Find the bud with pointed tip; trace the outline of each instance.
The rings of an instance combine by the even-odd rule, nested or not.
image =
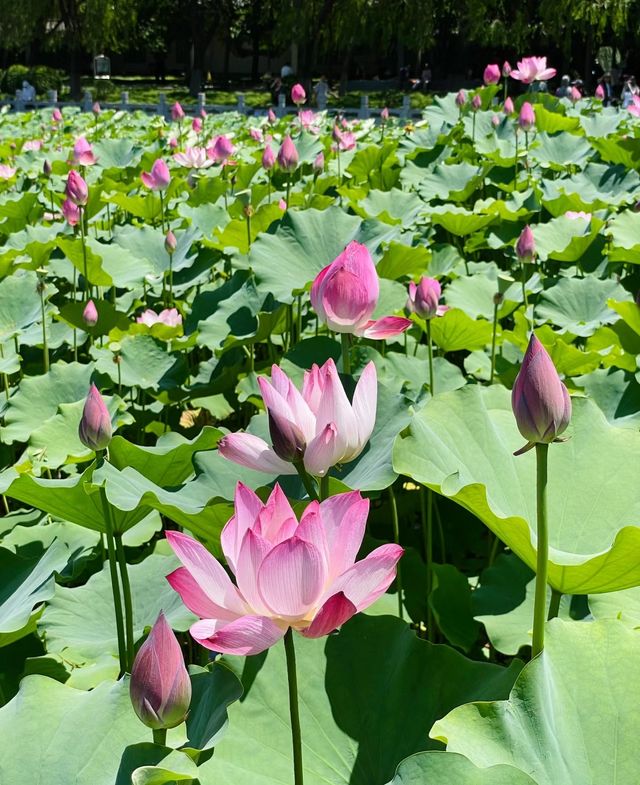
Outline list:
[[[62,213],[65,219],[70,226],[75,226],[79,223],[80,217],[80,208],[68,198],[63,201],[61,209],[62,209]]]
[[[504,61],[502,68],[502,76],[506,78],[511,74],[512,68],[509,62],[508,61]]]
[[[264,150],[262,157],[262,165],[265,170],[268,171],[274,167],[276,160],[276,156],[270,144],[267,144]]]
[[[282,169],[286,172],[293,172],[297,168],[299,160],[298,152],[294,143],[290,136],[288,134],[284,139],[277,155],[277,160],[280,167]]]
[[[267,119],[270,124],[274,124],[277,120],[277,117],[275,113],[272,108],[269,108],[268,112],[267,113]]]
[[[171,180],[171,176],[167,165],[162,158],[157,158],[153,165],[150,172],[142,172],[140,176],[143,183],[147,188],[153,191],[161,191],[167,188]]]
[[[456,106],[460,109],[462,109],[466,103],[467,99],[467,96],[465,91],[461,89],[456,96],[455,100]]]
[[[70,201],[77,206],[83,206],[87,204],[88,198],[88,187],[86,182],[82,176],[75,170],[71,170],[67,177],[66,190],[66,194]]]
[[[172,728],[184,721],[189,709],[192,691],[190,680],[179,644],[164,615],[161,611],[146,640],[139,649],[132,668],[130,684],[130,696],[133,707],[139,719],[147,726],[155,730]]]
[[[581,99],[582,95],[580,91],[576,86],[572,86],[571,88],[570,95],[570,100],[574,103],[575,103]]]
[[[202,123],[202,119],[199,117],[194,117],[192,123],[192,130],[196,133],[201,133],[203,125]]]
[[[538,443],[548,444],[556,440],[566,429],[570,421],[572,408],[571,400],[566,387],[562,382],[548,353],[536,336],[532,334],[518,375],[512,390],[512,408],[519,431],[527,441],[526,445],[514,453],[518,456]]]
[[[165,245],[165,249],[170,256],[176,251],[177,245],[177,240],[175,235],[171,229],[166,233],[164,245]]]
[[[526,225],[519,236],[515,246],[517,255],[520,260],[527,263],[531,262],[535,254],[535,241],[533,233],[529,225]]]
[[[387,107],[385,107],[381,110],[380,117],[383,124],[389,121],[390,115],[389,111]]]
[[[482,106],[482,100],[479,94],[475,94],[473,98],[471,104],[473,111],[478,111]]]
[[[526,133],[534,126],[536,121],[535,114],[533,107],[529,102],[523,102],[518,119],[518,124]]]
[[[268,412],[269,430],[274,451],[278,457],[285,461],[295,463],[302,460],[307,445],[303,432],[294,422],[276,412],[269,409]]]
[[[82,315],[82,319],[85,324],[89,327],[93,327],[97,324],[98,318],[98,312],[94,303],[93,300],[89,300],[86,305],[83,311]]]
[[[171,109],[171,114],[172,120],[177,121],[181,121],[185,116],[184,111],[180,103],[176,101]]]
[[[500,67],[496,64],[490,64],[486,66],[484,72],[483,77],[485,85],[492,85],[496,84],[500,81],[501,73]]]
[[[93,103],[92,110],[93,113],[96,117],[100,115],[102,111],[101,108],[100,103],[97,101]]]
[[[49,160],[47,159],[46,158],[43,164],[43,173],[47,178],[51,175],[52,170],[52,166]]]
[[[314,159],[313,168],[315,172],[320,173],[324,170],[325,161],[324,154],[321,150]]]
[[[506,115],[510,115],[514,113],[515,109],[513,101],[509,95],[505,100],[503,110]]]
[[[306,93],[302,85],[297,83],[291,88],[291,97],[293,102],[297,105],[304,103],[306,99]]]
[[[84,446],[94,451],[104,450],[110,443],[112,436],[111,416],[96,386],[92,382],[84,407],[78,431],[79,438]]]
[[[600,82],[596,88],[595,93],[595,97],[600,100],[603,100],[605,97],[605,91],[603,86]]]
[[[406,306],[408,311],[414,312],[423,319],[430,319],[434,317],[443,315],[448,309],[448,307],[439,305],[441,293],[441,286],[437,279],[423,276],[417,285],[411,281],[409,285],[409,295]]]
[[[52,112],[52,120],[55,125],[63,120],[63,116],[59,108],[55,107]]]

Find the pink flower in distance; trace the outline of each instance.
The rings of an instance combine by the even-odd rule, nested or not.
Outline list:
[[[321,320],[331,329],[340,333],[349,333],[373,339],[383,339],[397,336],[412,325],[409,319],[390,316],[375,320],[371,319],[379,298],[379,282],[375,266],[367,247],[353,240],[339,256],[316,276],[312,286],[310,296],[312,305]]]
[[[174,149],[178,148],[178,141],[175,137],[171,137],[168,142],[169,148]]]
[[[380,115],[380,117],[383,124],[387,122],[390,118],[390,114],[388,109],[389,108],[385,107],[381,110]]]
[[[165,237],[164,246],[167,253],[171,255],[176,252],[177,246],[177,239],[173,231],[169,230]]]
[[[150,327],[158,323],[164,324],[171,327],[176,327],[182,325],[182,317],[175,307],[169,309],[165,309],[158,314],[151,309],[147,309],[136,319],[137,323],[140,323]]]
[[[93,103],[92,110],[93,113],[96,117],[100,115],[102,111],[100,103],[97,101]]]
[[[270,124],[273,124],[277,122],[277,117],[275,113],[272,108],[269,108],[268,112],[267,113],[267,119]]]
[[[629,113],[635,116],[640,117],[640,97],[634,95],[632,101],[627,108]]]
[[[55,107],[52,111],[52,123],[57,124],[63,120],[63,116],[59,108]]]
[[[515,246],[517,255],[520,260],[524,262],[531,262],[536,252],[534,235],[529,225],[526,225],[519,236]]]
[[[515,110],[514,106],[513,101],[508,95],[504,103],[503,110],[506,115],[509,115],[513,114]]]
[[[528,102],[523,102],[518,119],[518,124],[526,133],[534,127],[536,120],[535,113],[532,105]]]
[[[570,95],[570,100],[574,103],[575,103],[581,99],[582,95],[580,91],[576,86],[572,86],[571,88]]]
[[[299,110],[298,116],[298,120],[302,129],[315,134],[319,133],[318,119],[313,110],[309,109]]]
[[[72,161],[74,165],[90,166],[95,164],[97,160],[93,152],[91,144],[87,141],[85,137],[81,136],[76,141],[73,148]]]
[[[76,206],[83,206],[87,204],[88,198],[88,187],[86,182],[82,176],[75,170],[71,170],[67,176],[66,189],[66,194],[69,200]]]
[[[289,173],[295,171],[298,165],[299,157],[297,149],[293,141],[289,135],[286,135],[277,154],[277,160],[278,164],[282,170]]]
[[[345,132],[339,132],[339,137],[337,141],[338,146],[339,150],[345,152],[354,149],[356,146],[356,136],[351,132],[347,131]]]
[[[208,148],[207,152],[210,158],[216,163],[221,163],[227,160],[235,151],[235,147],[229,138],[224,135],[220,135],[216,137],[212,146]]]
[[[395,577],[397,564],[404,551],[399,545],[382,545],[360,561],[355,560],[364,536],[369,503],[358,491],[336,495],[320,503],[315,501],[308,505],[299,522],[286,497],[277,483],[265,505],[246,485],[238,484],[235,496],[235,514],[224,527],[221,537],[222,549],[235,579],[235,585],[218,561],[198,542],[183,533],[167,531],[167,540],[183,565],[166,577],[170,584],[180,595],[186,606],[201,619],[189,629],[193,638],[205,647],[217,652],[240,655],[258,654],[278,642],[291,627],[309,639],[325,636],[368,607],[385,592]]]
[[[37,151],[43,148],[43,141],[40,139],[33,139],[31,140],[26,140],[22,147],[22,152],[33,151]]]
[[[181,121],[185,116],[184,111],[180,103],[176,101],[171,109],[171,116],[173,121]]]
[[[506,78],[511,74],[512,70],[512,68],[509,62],[510,61],[504,61],[502,68],[502,76]]]
[[[603,100],[605,97],[605,91],[603,86],[600,82],[596,88],[595,93],[595,97],[600,100]]]
[[[408,284],[409,295],[406,307],[410,312],[414,312],[422,318],[429,319],[443,315],[449,310],[448,306],[439,304],[441,293],[441,286],[437,279],[423,276],[417,286],[413,281]]]
[[[84,405],[83,411],[78,431],[79,438],[83,445],[93,451],[104,450],[110,443],[112,436],[112,428],[110,415],[102,397],[96,386],[92,383]]]
[[[203,125],[202,118],[198,117],[194,117],[192,121],[192,130],[197,134],[201,132],[203,127]]]
[[[167,164],[160,158],[154,162],[150,172],[141,172],[141,179],[144,185],[149,189],[153,191],[160,191],[167,188],[171,180],[171,176]]]
[[[6,180],[11,178],[17,173],[17,169],[6,164],[0,164],[0,179]]]
[[[62,213],[67,223],[71,226],[75,226],[79,223],[80,217],[80,208],[68,198],[63,201],[61,208]]]
[[[306,92],[301,84],[298,83],[292,86],[291,93],[291,97],[293,102],[297,105],[304,103],[306,99]]]
[[[279,209],[283,211],[287,211],[287,203],[285,199],[284,198],[280,198],[278,204]]]
[[[551,358],[537,337],[532,333],[520,371],[515,381],[512,391],[512,407],[519,431],[527,441],[526,445],[515,453],[517,455],[527,451],[537,443],[551,443],[564,432],[570,421],[572,408],[571,400],[566,387],[561,381]]]
[[[208,156],[206,149],[198,146],[193,147],[187,147],[184,152],[175,153],[173,156],[174,161],[185,168],[196,169],[208,168],[215,163]]]
[[[83,311],[82,315],[82,319],[85,324],[89,327],[93,327],[97,324],[98,320],[98,312],[94,303],[93,300],[89,300],[86,305]]]
[[[314,160],[313,164],[313,168],[315,172],[319,173],[324,170],[325,161],[324,154],[321,150],[317,155]]]
[[[276,156],[274,151],[270,144],[267,144],[263,152],[262,159],[262,165],[265,170],[268,171],[274,167],[276,160]]]
[[[517,63],[517,68],[511,71],[511,77],[526,84],[530,84],[536,81],[546,81],[556,75],[556,69],[547,67],[547,57],[526,57]]]
[[[484,70],[483,78],[485,85],[492,85],[496,84],[500,81],[501,75],[501,70],[498,64],[488,64]]]
[[[138,651],[132,668],[130,684],[130,696],[133,707],[139,719],[148,727],[153,729],[172,728],[181,723],[186,717],[191,700],[192,692],[191,682],[179,644],[163,613],[161,611],[147,638]]]
[[[574,220],[583,220],[589,222],[591,221],[592,215],[584,211],[566,211],[564,214],[565,217]]]
[[[252,139],[260,143],[262,142],[264,137],[263,133],[261,129],[256,127],[249,128],[249,133]]]
[[[375,423],[377,400],[377,376],[374,363],[370,362],[365,368],[356,386],[351,404],[346,395],[333,360],[329,359],[321,368],[315,365],[305,373],[301,393],[278,366],[273,365],[271,381],[264,377],[258,379],[268,414],[272,446],[259,437],[246,433],[237,433],[224,436],[218,444],[219,451],[227,459],[256,470],[279,474],[296,474],[296,469],[292,461],[302,461],[306,470],[315,476],[325,476],[333,465],[352,461],[362,452],[370,437]]]
[[[475,94],[471,102],[472,109],[477,112],[482,106],[482,100],[480,94]]]

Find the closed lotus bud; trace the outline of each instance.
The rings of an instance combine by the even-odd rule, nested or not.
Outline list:
[[[508,61],[504,61],[502,68],[502,76],[506,78],[511,74],[512,68],[509,62]]]
[[[274,167],[276,161],[276,157],[274,152],[270,144],[267,144],[264,150],[262,157],[262,165],[264,169],[268,171]]]
[[[287,211],[287,203],[285,199],[284,198],[280,198],[278,204],[279,209],[283,211]]]
[[[277,117],[273,109],[269,108],[268,112],[267,113],[267,119],[270,124],[274,124],[277,120]]]
[[[192,130],[196,133],[200,133],[202,130],[202,119],[198,117],[194,117],[192,123]]]
[[[600,100],[603,100],[605,97],[605,91],[603,86],[600,82],[596,88],[595,93],[595,97]]]
[[[575,102],[579,101],[582,97],[582,95],[580,91],[576,86],[572,86],[571,88],[570,95],[570,100],[575,103]]]
[[[43,174],[47,177],[51,176],[52,168],[50,161],[46,158],[43,164]]]
[[[304,103],[306,99],[306,92],[301,84],[298,83],[292,86],[291,93],[291,97],[293,102],[297,105]]]
[[[493,126],[495,127],[499,126],[500,122],[500,118],[497,115],[493,114],[491,121]]]
[[[66,190],[66,194],[70,201],[77,206],[83,206],[87,204],[88,198],[88,187],[86,182],[80,174],[76,170],[71,170],[67,177]]]
[[[319,173],[324,170],[325,161],[323,152],[319,152],[315,158],[313,165],[314,171]]]
[[[520,260],[527,263],[531,262],[535,254],[535,241],[532,230],[528,224],[522,231],[516,243],[516,253]]]
[[[170,256],[176,251],[177,245],[177,240],[173,231],[169,230],[166,235],[164,245],[165,245],[165,249]]]
[[[384,107],[381,111],[380,115],[382,123],[386,123],[389,119],[390,115],[389,111],[387,107]]]
[[[478,111],[482,106],[482,100],[479,94],[475,94],[473,98],[471,104],[472,108],[474,111]]]
[[[84,446],[94,451],[104,450],[110,443],[112,436],[111,418],[103,399],[96,386],[92,382],[84,407],[78,433],[80,440]]]
[[[102,110],[101,109],[100,103],[97,101],[93,103],[92,110],[93,113],[96,117],[101,114]]]
[[[294,143],[289,135],[286,135],[278,152],[277,159],[280,168],[287,172],[293,172],[297,168],[299,160],[298,152]]]
[[[493,297],[493,301],[494,305],[500,305],[502,304],[504,300],[504,296],[502,293],[498,292],[496,293],[495,293]]]
[[[483,77],[485,85],[492,85],[496,84],[500,81],[501,73],[500,67],[496,64],[490,64],[486,66],[484,72]]]
[[[179,644],[162,611],[146,639],[138,651],[132,668],[130,684],[130,696],[133,707],[139,719],[147,726],[155,730],[172,728],[183,722],[188,712],[192,693],[191,684]]]
[[[82,315],[82,319],[85,324],[89,327],[93,327],[97,324],[98,318],[98,312],[94,303],[92,300],[89,300],[84,309]]]
[[[467,96],[465,91],[461,89],[456,96],[455,100],[456,106],[460,109],[462,109],[466,103],[467,99]]]
[[[512,98],[508,96],[505,100],[503,110],[506,115],[510,115],[514,113],[515,109]]]
[[[172,120],[177,121],[181,121],[185,116],[184,111],[180,103],[176,101],[172,107],[171,114]]]
[[[63,201],[61,209],[62,209],[62,213],[65,219],[70,226],[75,226],[79,223],[80,217],[80,208],[68,198]]]
[[[57,124],[63,120],[63,116],[59,108],[55,107],[52,112],[52,119],[53,123]]]
[[[562,382],[548,353],[536,336],[532,334],[518,375],[512,390],[512,407],[519,431],[527,441],[526,445],[514,454],[521,454],[538,443],[548,444],[556,440],[567,429],[571,416],[571,401],[566,387]]]
[[[529,102],[523,102],[518,119],[519,126],[527,133],[534,126],[536,121],[535,114],[533,107]]]
[[[412,312],[425,319],[430,319],[438,315],[439,301],[441,294],[441,285],[436,279],[423,276],[418,284],[411,282],[409,285],[409,297],[407,303],[407,309]]]

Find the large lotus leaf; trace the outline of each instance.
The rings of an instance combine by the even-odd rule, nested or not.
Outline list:
[[[613,261],[640,263],[640,214],[632,211],[627,210],[616,215],[611,221],[608,230],[611,235],[611,247],[610,258]]]
[[[115,384],[121,384],[146,390],[151,389],[165,390],[176,387],[185,370],[185,359],[178,353],[167,352],[166,344],[148,334],[127,334],[119,341],[120,347],[119,351],[120,363],[113,363],[113,352],[107,348],[102,349],[94,345],[92,355],[96,361],[96,369],[110,377]]]
[[[509,669],[468,660],[452,649],[422,641],[399,619],[386,616],[359,616],[344,626],[339,634],[318,641],[295,636],[305,774],[307,785],[367,785],[389,781],[400,761],[409,754],[434,745],[427,738],[428,729],[448,708],[473,699],[484,699],[508,690],[521,666],[516,660]],[[243,701],[229,708],[230,729],[210,761],[200,768],[218,785],[273,785],[291,782],[292,770],[290,727],[283,645],[271,648],[265,660],[228,658],[246,686]]]
[[[431,257],[430,251],[422,245],[412,246],[394,242],[389,245],[377,266],[379,276],[395,280],[407,276],[415,276],[423,274],[427,271]]]
[[[483,348],[491,342],[492,332],[492,324],[484,320],[475,320],[471,318],[463,311],[457,308],[453,308],[440,317],[432,320],[431,329],[433,341],[445,352],[451,352],[465,349],[471,351]]]
[[[121,757],[128,745],[149,739],[149,731],[138,719],[131,706],[128,681],[106,682],[89,691],[73,689],[47,677],[34,675],[22,680],[19,694],[0,710],[0,733],[4,739],[19,739],[19,743],[5,744],[0,762],[0,782],[7,783],[28,782],[33,785],[114,785]]]
[[[575,383],[583,387],[585,391],[596,403],[604,413],[610,423],[619,427],[638,429],[640,422],[640,385],[634,375],[623,370],[605,369],[598,369],[584,376],[575,378]]]
[[[536,126],[538,131],[550,134],[555,134],[562,131],[573,131],[579,129],[579,121],[577,117],[568,117],[562,111],[558,111],[558,107],[547,108],[542,103],[535,101]]]
[[[557,181],[562,188],[569,194],[578,194],[585,204],[590,204],[593,209],[602,209],[631,202],[636,198],[640,190],[640,176],[636,171],[628,169],[621,165],[610,165],[595,163],[589,163],[582,173],[574,174],[568,179]]]
[[[123,138],[118,139],[101,139],[93,144],[93,149],[99,164],[103,169],[115,168],[120,170],[130,166],[135,166],[139,161],[143,152],[143,147],[132,143],[129,139]]]
[[[483,768],[479,768],[461,754],[439,751],[432,751],[412,755],[400,764],[393,779],[388,785],[449,785],[535,785],[534,781],[526,774],[510,766],[500,765]]]
[[[108,652],[116,659],[118,651],[116,632],[116,620],[108,564],[102,570],[91,577],[84,585],[72,588],[57,586],[55,594],[49,601],[39,623],[39,628],[46,636],[48,652],[64,654],[67,650],[72,659],[94,660]],[[176,557],[152,554],[138,564],[129,565],[128,569],[131,585],[133,608],[134,633],[136,640],[142,637],[145,628],[153,625],[160,611],[164,611],[169,623],[174,629],[184,631],[197,619],[183,605],[179,596],[166,581],[166,576],[178,567],[179,563]]]
[[[215,204],[207,203],[195,206],[185,203],[181,203],[178,208],[178,213],[186,218],[193,226],[197,230],[198,234],[208,239],[212,239],[216,229],[223,229],[230,222],[230,216],[223,204]]]
[[[580,119],[580,123],[587,137],[596,138],[604,138],[613,135],[624,118],[623,114],[613,107],[609,107],[597,114],[581,114]]]
[[[494,304],[493,299],[500,288],[495,272],[493,275],[487,274],[480,274],[460,277],[453,281],[446,289],[446,300],[447,304],[462,311],[473,319],[483,317],[488,320],[493,320]]]
[[[466,162],[458,164],[435,165],[432,169],[426,169],[408,164],[401,176],[402,181],[416,188],[422,199],[428,202],[435,199],[462,202],[466,201],[482,184],[483,169]]]
[[[20,270],[0,281],[0,343],[4,343],[35,323],[42,319],[40,296],[37,291],[38,275],[33,271]]]
[[[430,735],[446,743],[449,751],[462,753],[478,766],[508,765],[528,774],[536,785],[556,785],[563,783],[634,784],[637,779],[637,707],[640,700],[640,677],[637,668],[628,666],[640,658],[640,634],[627,628],[619,622],[574,623],[556,619],[548,624],[544,652],[526,666],[520,675],[507,701],[460,706],[434,725]]]
[[[637,170],[640,166],[640,150],[636,141],[630,134],[624,138],[610,138],[592,139],[591,144],[598,152],[603,160],[615,164],[620,164],[631,170]]]
[[[568,262],[575,262],[582,257],[598,235],[603,223],[599,218],[592,217],[588,220],[581,218],[569,218],[564,215],[542,224],[538,224],[533,227],[537,257],[542,261],[549,259]]]
[[[608,299],[622,300],[631,299],[625,289],[614,279],[599,279],[593,276],[589,276],[582,278],[562,278],[553,286],[542,293],[540,300],[535,309],[535,315],[539,320],[548,321],[561,328],[561,332],[567,332],[584,337],[592,335],[599,326],[614,323],[618,318],[616,314],[607,304]]]
[[[395,189],[387,191],[373,190],[363,199],[356,200],[353,205],[354,211],[363,217],[374,217],[390,223],[397,222],[402,222],[405,227],[415,221],[419,213],[425,209],[425,203],[414,193],[408,193]]]
[[[114,246],[119,249],[120,255],[127,260],[132,267],[143,267],[149,266],[154,274],[160,276],[166,273],[169,269],[169,255],[164,246],[165,235],[160,228],[125,226],[115,228],[113,234]],[[191,246],[199,231],[195,226],[185,231],[179,231],[175,233],[177,245],[171,259],[172,270],[176,272],[191,265],[196,257],[189,257]]]
[[[448,232],[456,236],[461,237],[469,235],[486,227],[496,221],[497,217],[494,213],[485,214],[472,210],[468,210],[462,207],[454,206],[449,204],[435,207],[429,213],[432,223],[442,226]]]
[[[13,263],[33,269],[45,265],[56,244],[56,235],[65,228],[63,224],[51,224],[46,226],[40,225],[34,226],[28,225],[21,231],[11,235],[0,250],[0,275],[10,275]]]
[[[213,240],[204,243],[225,252],[237,251],[243,255],[249,252],[249,231],[252,244],[259,235],[268,231],[270,227],[282,218],[282,210],[276,200],[271,203],[264,204],[252,215],[248,233],[247,220],[245,216],[234,218],[225,225],[223,229],[217,229]]]
[[[136,258],[134,264],[128,253],[123,252],[122,248],[114,243],[104,243],[89,235],[87,242],[88,276],[91,282],[104,286],[115,286],[128,289],[141,285],[146,276],[154,274],[154,266],[149,259],[141,258]],[[79,271],[83,274],[82,246],[68,239],[63,247],[65,254]]]
[[[198,781],[198,769],[196,764],[190,756],[184,752],[148,742],[128,746],[123,753],[114,785],[174,785],[178,783],[185,785]]]
[[[609,307],[621,316],[626,325],[638,335],[640,335],[640,309],[635,302],[629,300],[619,301],[613,299],[608,302]]]
[[[564,594],[597,593],[640,585],[640,564],[635,555],[640,544],[640,498],[635,477],[640,433],[609,425],[599,408],[587,399],[574,399],[572,421],[567,431],[569,441],[549,448],[549,584]],[[468,386],[460,390],[434,397],[414,416],[408,432],[395,441],[393,461],[394,469],[450,498],[476,515],[533,570],[536,562],[535,450],[514,458],[513,453],[524,444],[513,418],[508,390],[498,386],[487,388]]]
[[[595,619],[618,619],[632,628],[640,628],[640,586],[616,592],[610,592],[605,594],[591,595],[588,599],[589,610]]]
[[[187,747],[198,750],[210,749],[218,743],[226,730],[228,723],[228,706],[240,698],[243,692],[242,684],[236,675],[221,662],[214,662],[206,668],[190,666],[192,689],[192,697],[189,714],[186,722],[188,739]]]
[[[578,138],[573,134],[562,132],[555,134],[550,134],[543,132],[536,136],[536,144],[531,147],[529,154],[532,160],[536,161],[553,169],[560,170],[568,165],[580,167],[594,151],[584,138]]]

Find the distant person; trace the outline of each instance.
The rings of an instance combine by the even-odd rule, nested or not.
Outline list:
[[[326,107],[330,88],[326,76],[322,75],[317,83],[313,88],[317,106],[322,107]]]
[[[409,86],[409,69],[405,64],[400,68],[399,75],[399,90],[406,90]]]
[[[425,63],[421,74],[421,88],[423,92],[427,91],[432,80],[432,72],[430,67],[428,63]]]
[[[570,97],[571,93],[571,83],[570,76],[565,74],[561,77],[561,82],[555,93],[556,97],[561,98],[566,98]]]
[[[599,82],[602,87],[604,93],[603,102],[603,106],[608,106],[612,104],[614,97],[613,87],[611,73],[606,71]]]
[[[621,96],[623,109],[627,107],[634,102],[634,97],[640,96],[640,89],[637,84],[635,76],[631,75],[627,79],[624,84]]]
[[[282,67],[280,72],[280,76],[282,80],[284,80],[293,76],[295,72],[289,63],[285,63]]]
[[[283,89],[283,83],[281,77],[277,76],[273,78],[270,84],[271,100],[274,105],[278,105],[279,97]]]
[[[26,104],[31,104],[35,103],[36,97],[36,92],[34,87],[25,79],[22,84],[22,88],[19,92],[20,94],[20,99]]]

